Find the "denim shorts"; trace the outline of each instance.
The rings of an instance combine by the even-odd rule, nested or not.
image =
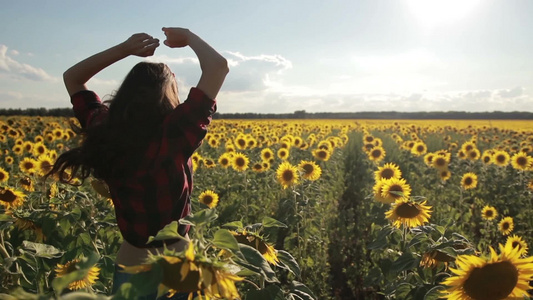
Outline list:
[[[115,294],[119,289],[122,284],[128,282],[132,275],[127,273],[121,272],[122,268],[115,264],[115,270],[113,278],[113,282],[112,293]],[[187,300],[190,293],[177,293],[173,295],[170,299],[167,294],[157,298],[157,290],[156,288],[152,294],[151,294],[136,298],[136,299],[141,300]],[[193,296],[193,300],[196,296],[196,292]]]

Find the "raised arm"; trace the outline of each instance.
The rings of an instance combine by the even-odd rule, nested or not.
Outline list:
[[[188,46],[190,46],[197,56],[199,60],[202,72],[197,88],[203,91],[210,99],[215,99],[222,85],[229,70],[226,59],[222,56],[208,44],[195,34],[187,29],[181,28],[170,28],[164,27],[163,30],[166,36],[164,44],[172,48],[178,48]]]
[[[87,89],[86,84],[93,76],[110,65],[130,55],[133,55],[143,57],[151,56],[159,45],[159,40],[152,37],[145,33],[138,33],[133,35],[124,42],[110,48],[94,55],[76,64],[63,73],[63,77],[65,85],[69,95],[72,95],[79,91]]]

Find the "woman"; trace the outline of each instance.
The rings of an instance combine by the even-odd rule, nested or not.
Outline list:
[[[229,70],[225,59],[198,36],[185,28],[162,28],[166,38],[164,44],[171,48],[189,47],[197,54],[202,72],[197,87],[191,88],[187,100],[180,104],[176,81],[169,67],[164,64],[141,62],[130,71],[108,106],[104,105],[95,93],[87,89],[86,82],[96,74],[110,65],[130,55],[145,57],[151,56],[159,45],[159,40],[145,33],[135,34],[124,42],[79,62],[64,73],[64,82],[71,99],[74,111],[82,127],[85,137],[81,146],[63,153],[57,160],[49,175],[56,173],[63,182],[70,182],[73,177],[84,179],[91,175],[106,182],[115,207],[118,226],[124,239],[116,258],[116,264],[128,266],[142,264],[149,253],[161,252],[165,243],[168,248],[180,251],[188,244],[186,240],[176,240],[146,244],[149,236],[155,236],[158,231],[171,222],[187,216],[190,212],[190,197],[192,189],[192,177],[191,156],[201,143],[206,134],[212,115],[216,109],[215,99]],[[113,294],[118,289],[119,285],[127,280],[127,274],[115,272]],[[188,226],[180,226],[178,232],[187,238]]]

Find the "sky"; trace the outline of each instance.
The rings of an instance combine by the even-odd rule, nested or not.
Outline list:
[[[171,49],[163,45],[164,36],[161,27],[185,27],[200,36],[228,60],[230,71],[217,98],[219,113],[291,113],[297,110],[311,112],[416,111],[462,111],[475,112],[498,111],[533,111],[533,17],[533,1],[529,0],[327,0],[277,0],[263,1],[241,0],[203,0],[193,1],[171,0],[146,1],[132,0],[55,1],[1,0],[0,6],[0,108],[51,108],[70,107],[69,98],[62,80],[63,72],[81,60],[124,41],[134,33],[145,32],[161,40],[161,45],[148,60],[167,63],[176,74],[181,99],[185,99],[190,88],[196,85],[201,74],[198,62],[191,48]],[[88,87],[98,93],[104,100],[109,99],[133,65],[146,59],[138,57],[128,57],[103,70],[88,82]]]

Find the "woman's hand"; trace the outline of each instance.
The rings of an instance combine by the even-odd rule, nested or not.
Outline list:
[[[152,56],[159,45],[159,40],[145,33],[138,33],[133,35],[120,45],[120,46],[126,55],[133,55],[141,57],[145,57]]]
[[[164,44],[171,48],[178,48],[185,47],[189,45],[189,41],[190,33],[191,33],[188,29],[182,28],[178,28],[176,27],[172,28],[166,27],[161,28],[166,36],[166,41],[165,39]]]

